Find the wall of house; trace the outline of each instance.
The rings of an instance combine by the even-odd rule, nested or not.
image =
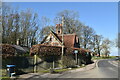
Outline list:
[[[55,46],[61,46],[58,40],[56,40],[56,39],[51,33],[46,39],[43,44],[45,44]]]

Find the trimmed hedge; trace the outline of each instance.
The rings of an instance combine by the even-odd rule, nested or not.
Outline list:
[[[36,54],[40,56],[52,56],[52,55],[56,56],[60,56],[62,53],[62,47],[58,46],[50,46],[39,44],[35,45],[34,44],[30,50],[30,55],[32,55]],[[87,51],[87,50],[80,48],[72,48],[64,47],[64,55],[67,55],[74,54],[74,50],[78,50],[78,54],[82,56],[85,56]]]
[[[15,49],[11,46],[13,45],[7,44],[1,44],[0,47],[1,45],[2,49],[0,49],[0,52],[2,52],[2,57],[4,58],[12,56],[14,56],[15,52]]]

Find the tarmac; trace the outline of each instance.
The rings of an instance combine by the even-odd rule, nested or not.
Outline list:
[[[61,75],[58,73],[58,74],[44,73],[40,74],[42,73],[27,73],[29,74],[18,75],[20,76],[16,79],[19,80],[27,80],[34,77],[35,78],[41,77],[42,78],[56,78]],[[62,74],[62,75],[72,72],[85,71],[87,71],[93,69],[98,65],[96,65],[98,61],[99,60],[94,60],[94,63],[87,65],[84,67],[76,69],[66,71],[60,74]]]

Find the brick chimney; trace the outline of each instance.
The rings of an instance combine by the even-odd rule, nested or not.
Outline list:
[[[62,34],[62,24],[56,24],[56,34]]]

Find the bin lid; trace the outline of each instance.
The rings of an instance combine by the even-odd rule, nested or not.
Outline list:
[[[15,65],[7,65],[7,67],[15,67]]]

